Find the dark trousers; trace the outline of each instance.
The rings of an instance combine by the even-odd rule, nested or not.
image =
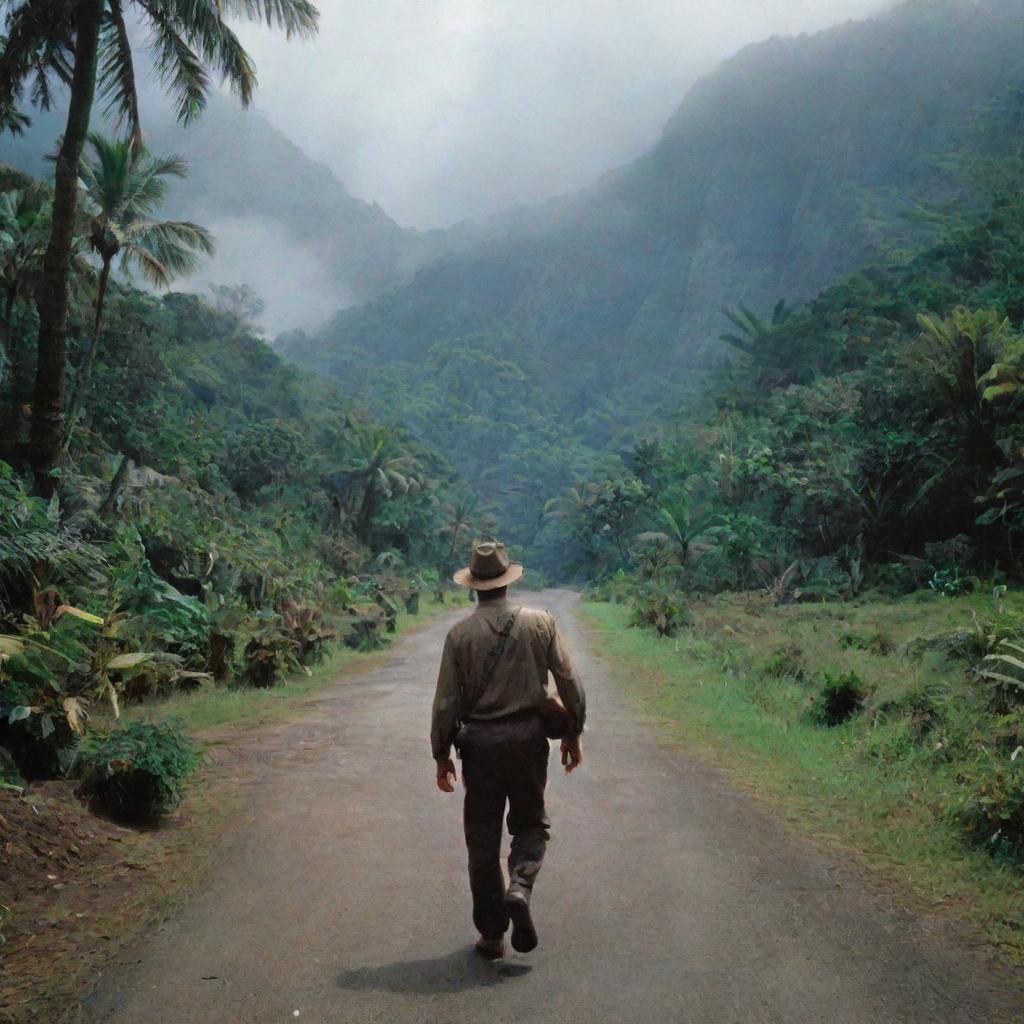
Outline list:
[[[510,888],[518,889],[529,899],[545,853],[550,824],[545,812],[544,796],[550,747],[539,715],[529,712],[495,720],[470,722],[460,731],[459,744],[465,788],[464,819],[475,926],[484,937],[497,938],[504,934],[509,924],[504,905],[505,886],[500,861],[503,816],[508,803],[507,826],[512,839],[508,864]]]

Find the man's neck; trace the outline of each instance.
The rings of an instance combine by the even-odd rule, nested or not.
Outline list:
[[[507,603],[508,587],[504,587],[491,591],[478,591],[477,596],[478,609],[485,610],[491,608],[501,608]]]

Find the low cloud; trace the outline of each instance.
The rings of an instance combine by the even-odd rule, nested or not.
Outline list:
[[[772,35],[811,31],[880,10],[881,0],[688,0],[559,0],[352,0],[343,4],[322,0],[322,30],[316,41],[283,43],[280,36],[246,26],[241,33],[257,60],[261,84],[256,104],[299,145],[331,166],[356,195],[379,203],[401,223],[422,227],[443,226],[467,217],[481,219],[515,202],[530,202],[585,185],[603,172],[634,157],[650,145],[692,82],[741,47]]]

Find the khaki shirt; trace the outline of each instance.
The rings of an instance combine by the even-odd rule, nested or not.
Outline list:
[[[539,706],[547,696],[548,671],[553,675],[560,701],[574,714],[581,732],[585,721],[585,694],[550,612],[519,607],[506,601],[481,602],[470,616],[453,626],[446,637],[432,710],[431,741],[434,759],[447,760],[460,722],[493,719]],[[501,631],[508,633],[502,649]]]

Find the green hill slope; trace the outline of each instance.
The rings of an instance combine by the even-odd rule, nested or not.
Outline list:
[[[720,326],[719,309],[741,302],[764,307],[783,295],[803,297],[890,248],[929,240],[928,223],[907,220],[920,204],[970,199],[970,184],[946,158],[978,140],[980,114],[1024,79],[1019,27],[1024,8],[1019,2],[971,4],[909,4],[878,20],[842,26],[814,36],[771,40],[747,49],[693,87],[650,154],[581,194],[561,199],[508,224],[465,254],[450,256],[421,271],[413,282],[360,309],[344,311],[316,340],[321,365],[330,370],[333,349],[355,343],[382,358],[417,358],[436,341],[477,331],[507,330],[526,348],[557,348],[561,362],[582,358],[603,383],[627,382],[686,362]]]
[[[278,347],[295,360],[327,373],[386,417],[406,423],[441,449],[495,506],[504,530],[524,546],[540,542],[543,501],[582,478],[611,474],[639,436],[676,417],[694,398],[694,371],[722,356],[723,307],[769,308],[780,298],[808,298],[833,280],[872,262],[898,266],[989,205],[995,168],[1019,146],[1017,89],[1024,80],[1024,51],[1018,46],[1024,3],[908,4],[886,16],[806,37],[770,40],[742,52],[692,89],[650,154],[583,193],[513,213],[490,227],[487,238],[420,270],[411,283],[339,315],[319,332],[282,337]]]

